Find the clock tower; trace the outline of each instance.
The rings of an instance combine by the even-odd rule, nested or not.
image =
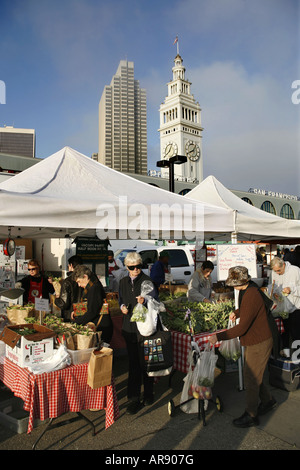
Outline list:
[[[187,158],[187,162],[180,165],[174,165],[175,180],[178,179],[182,181],[201,182],[203,178],[202,136],[201,117],[201,111],[199,103],[195,101],[194,97],[191,93],[191,83],[185,77],[185,69],[182,58],[177,51],[172,70],[173,74],[173,80],[168,83],[168,95],[165,100],[161,105],[159,110],[160,114],[160,144],[161,160],[170,158],[175,155],[185,155]],[[168,177],[169,169],[161,168],[162,177]]]

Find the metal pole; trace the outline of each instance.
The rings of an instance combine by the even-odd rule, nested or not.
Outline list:
[[[170,163],[169,168],[169,191],[174,193],[174,163],[172,162],[168,162]]]

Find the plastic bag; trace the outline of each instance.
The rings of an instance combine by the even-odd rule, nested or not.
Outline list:
[[[274,305],[272,309],[272,314],[276,319],[276,317],[280,317],[284,319],[286,319],[289,317],[289,313],[293,310],[293,305],[289,300],[287,295],[283,293],[282,292],[282,287],[276,287],[273,291],[272,300],[274,300],[275,307]],[[268,287],[268,291],[269,293],[269,289]]]
[[[71,364],[71,357],[68,352],[65,344],[61,344],[58,349],[54,350],[53,354],[41,363],[33,364],[29,366],[25,366],[34,374],[41,374],[45,372],[50,372],[61,369],[65,368]]]
[[[222,341],[222,342],[219,348],[219,351],[226,360],[230,360],[237,361],[241,356],[241,351],[240,342],[238,338],[232,338],[234,339],[226,340]],[[228,325],[228,329],[232,328],[234,326],[234,322],[231,321],[233,320],[229,320]]]
[[[180,409],[184,412],[188,414],[198,413],[198,403],[196,400],[192,400],[194,391],[197,393],[193,386],[193,370],[192,365],[193,361],[192,356],[192,352],[190,352],[188,362],[189,360],[189,369],[187,375],[183,378],[184,384],[180,400]]]
[[[141,287],[141,296],[144,297],[147,302],[147,308],[142,304],[138,304],[134,307],[132,316],[130,321],[135,321],[137,325],[137,329],[142,336],[150,336],[156,331],[157,327],[157,316],[161,311],[165,311],[164,305],[160,302],[156,300],[148,294],[153,291],[154,287],[152,281],[143,281]]]
[[[214,383],[214,377],[215,367],[218,357],[215,353],[215,348],[210,349],[210,345],[208,342],[203,352],[201,352],[196,364],[195,371],[197,368],[197,377],[195,373],[195,380],[197,380],[197,384],[201,386],[208,387],[212,387]]]
[[[147,309],[143,304],[137,303],[133,309],[133,313],[130,320],[132,322],[145,322],[146,319]],[[140,296],[146,299],[146,300],[150,300],[152,297],[149,296],[150,292],[152,292],[154,288],[153,284],[149,281],[143,281],[141,285],[141,291]]]

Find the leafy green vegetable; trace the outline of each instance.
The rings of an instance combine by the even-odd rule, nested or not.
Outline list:
[[[195,302],[175,302],[173,303],[169,302],[165,312],[161,312],[161,316],[164,324],[168,329],[186,333],[190,333],[190,329],[188,321],[185,317],[188,309],[191,311],[190,317],[192,326],[195,334],[197,333],[214,331],[227,328],[229,316],[234,309],[234,300],[228,300],[217,303]]]

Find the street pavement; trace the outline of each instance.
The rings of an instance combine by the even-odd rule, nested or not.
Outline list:
[[[198,460],[202,450],[300,450],[300,389],[290,393],[270,386],[272,392],[278,403],[276,409],[261,417],[259,426],[241,430],[232,425],[232,420],[244,413],[245,392],[239,390],[238,371],[223,372],[216,377],[213,392],[213,401],[209,403],[205,416],[206,426],[196,413],[190,414],[182,412],[179,406],[183,383],[184,374],[176,371],[169,385],[169,377],[161,377],[155,387],[155,401],[153,405],[144,407],[135,415],[126,415],[127,354],[114,357],[113,367],[120,412],[120,418],[109,428],[105,430],[105,410],[94,411],[86,410],[82,412],[93,422],[96,428],[96,436],[92,434],[91,427],[74,413],[68,413],[56,419],[36,446],[36,450],[97,450],[107,451],[96,454],[110,458],[123,455],[125,450],[128,455],[150,455],[154,451],[164,455],[177,455],[182,451]],[[14,433],[0,422],[0,450],[31,450],[34,443],[47,424],[45,422],[35,427],[30,435]],[[12,396],[11,392],[2,386],[0,392],[0,401]],[[167,406],[170,399],[174,401],[175,409],[174,416],[169,415]],[[219,395],[223,405],[223,411],[218,410],[214,400]],[[266,372],[266,380],[268,383],[268,372]]]

